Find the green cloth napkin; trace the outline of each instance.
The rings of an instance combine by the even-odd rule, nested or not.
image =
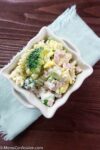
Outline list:
[[[69,9],[68,9],[62,14],[50,25],[47,27],[50,29],[57,35],[61,37],[66,40],[66,37],[68,37],[70,41],[80,49],[80,52],[85,61],[91,65],[92,67],[100,58],[100,40],[97,36],[84,22],[78,15],[76,12],[76,10],[75,6],[74,6]],[[31,109],[27,108],[20,103],[13,94],[13,91],[9,82],[6,78],[1,75],[0,76],[0,131],[4,140],[11,140],[13,139],[19,134],[23,131],[34,122],[41,116],[41,112],[38,109],[34,108]],[[88,54],[89,52],[89,56]]]

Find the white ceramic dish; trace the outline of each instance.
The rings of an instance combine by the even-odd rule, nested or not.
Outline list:
[[[92,74],[93,70],[92,67],[85,63],[78,52],[77,48],[68,40],[67,39],[65,43],[62,39],[59,38],[50,31],[47,27],[43,27],[40,31],[35,37],[31,39],[23,49],[21,52],[20,52],[15,56],[13,58],[8,65],[5,66],[2,70],[3,75],[9,80],[10,80],[11,84],[14,89],[14,93],[17,97],[19,101],[25,105],[26,107],[30,108],[37,107],[46,118],[51,118],[55,114],[56,110],[64,104],[65,104],[71,94],[79,88],[82,84],[85,79]],[[62,98],[58,99],[52,107],[48,107],[41,103],[39,99],[32,93],[28,91],[17,86],[9,77],[10,72],[15,68],[17,63],[20,58],[20,57],[24,52],[26,49],[30,49],[34,43],[35,43],[45,38],[50,36],[52,37],[56,40],[62,42],[65,47],[67,47],[72,54],[74,59],[78,61],[78,63],[82,69],[83,71],[82,73],[78,75],[76,81],[73,86],[72,85],[64,95]]]

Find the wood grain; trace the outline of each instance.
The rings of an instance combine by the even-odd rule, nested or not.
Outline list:
[[[43,146],[45,150],[100,150],[100,62],[95,65],[94,70],[94,74],[86,80],[81,88],[70,97],[68,102],[62,107],[58,110],[56,114],[52,119],[48,120],[42,117],[36,122],[32,125],[24,132],[14,140],[10,142],[4,142],[0,137],[0,146],[7,146],[5,145],[12,146]],[[94,31],[100,37],[100,0],[0,0],[0,67],[2,67],[21,49],[22,49],[29,39],[33,37],[39,30],[42,26],[50,24],[55,18],[59,15],[68,7],[74,4],[77,4],[78,13],[87,23]]]

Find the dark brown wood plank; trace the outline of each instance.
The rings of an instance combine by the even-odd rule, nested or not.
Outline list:
[[[11,142],[4,142],[0,137],[0,146],[43,146],[45,150],[67,150],[65,149],[72,150],[100,150],[100,61],[94,66],[94,74],[86,80],[81,88],[71,96],[66,104],[58,110],[56,114],[53,118],[49,120],[42,117],[25,131]],[[0,0],[0,67],[2,67],[21,49],[22,49],[29,39],[33,37],[39,30],[42,26],[50,24],[55,18],[59,15],[68,7],[74,4],[77,4],[78,13],[87,23],[94,31],[100,37],[100,0],[40,0]]]

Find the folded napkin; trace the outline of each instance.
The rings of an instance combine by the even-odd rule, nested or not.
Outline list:
[[[81,54],[84,60],[92,66],[100,59],[100,40],[96,34],[90,29],[78,15],[76,12],[76,10],[75,6],[73,6],[69,9],[68,9],[62,14],[50,25],[47,27],[50,29],[58,36],[64,39],[64,40],[68,39],[80,50],[80,54]],[[13,91],[9,82],[6,78],[1,75],[0,76],[0,131],[2,136],[4,140],[11,140],[13,139],[41,116],[41,112],[38,109],[34,108],[31,109],[27,108],[20,103],[13,94]]]
[[[49,24],[49,29],[50,29],[58,36],[66,40],[66,38],[70,40],[80,51],[80,53],[82,57],[86,62],[92,66],[95,65],[96,62],[100,60],[100,39],[90,28],[79,16],[76,12],[76,7],[75,5],[68,9],[61,15],[50,25]]]

